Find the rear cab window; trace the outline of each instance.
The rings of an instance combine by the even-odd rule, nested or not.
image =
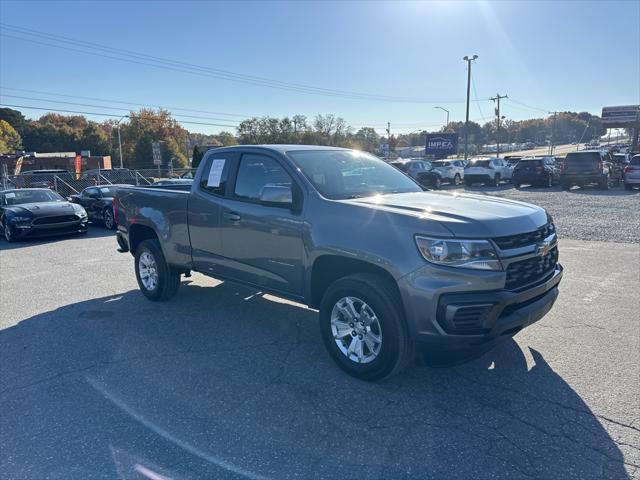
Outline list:
[[[205,192],[219,196],[225,196],[231,162],[231,155],[227,156],[213,156],[213,155],[205,159],[206,163],[203,170],[199,185],[201,190]]]

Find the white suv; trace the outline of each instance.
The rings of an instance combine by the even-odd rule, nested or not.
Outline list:
[[[461,184],[464,178],[465,173],[464,162],[461,160],[439,160],[431,162],[432,169],[440,174],[443,181],[448,182],[456,186]]]
[[[474,183],[482,183],[486,185],[498,186],[501,181],[507,181],[511,179],[513,170],[508,164],[498,157],[479,157],[472,158],[465,168],[464,173],[464,179],[465,185],[470,186]]]

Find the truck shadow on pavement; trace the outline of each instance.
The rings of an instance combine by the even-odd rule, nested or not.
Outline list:
[[[629,426],[595,415],[568,384],[546,363],[542,354],[532,349],[523,350],[511,339],[480,359],[454,368],[415,367],[383,383],[366,383],[348,377],[331,362],[321,342],[314,311],[223,282],[212,289],[184,284],[175,300],[165,303],[150,303],[137,291],[76,303],[29,318],[0,332],[0,470],[5,478],[37,479],[229,478],[541,478],[550,479],[629,478],[622,452],[612,436]],[[638,466],[626,464],[631,473]]]

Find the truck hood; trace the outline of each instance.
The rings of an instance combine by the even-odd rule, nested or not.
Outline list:
[[[382,210],[400,215],[414,216],[417,222],[416,233],[420,233],[420,222],[437,221],[451,232],[453,236],[464,238],[491,238],[511,235],[533,231],[547,223],[548,219],[546,210],[532,204],[490,196],[441,192],[412,192],[343,200],[354,205]]]

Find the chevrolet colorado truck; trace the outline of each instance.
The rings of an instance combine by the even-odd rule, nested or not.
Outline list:
[[[348,149],[297,145],[269,145],[220,148],[206,152],[189,191],[138,187],[121,187],[113,201],[120,247],[134,256],[135,274],[142,293],[150,300],[167,300],[179,290],[181,277],[194,271],[215,278],[240,283],[319,309],[320,334],[331,357],[345,372],[364,380],[377,380],[396,373],[421,351],[429,358],[464,359],[481,354],[544,316],[556,301],[563,270],[558,261],[557,235],[550,215],[538,206],[489,196],[425,191],[412,179],[373,155]]]

